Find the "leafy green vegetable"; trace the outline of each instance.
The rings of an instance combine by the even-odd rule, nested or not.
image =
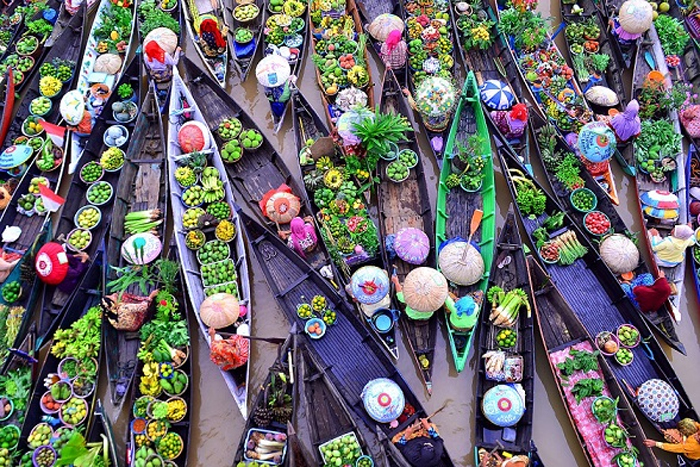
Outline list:
[[[654,25],[656,29],[662,49],[665,55],[679,55],[683,53],[690,39],[689,35],[681,21],[667,14],[660,14],[654,21]]]
[[[597,351],[591,352],[583,350],[580,351],[572,348],[569,353],[570,357],[557,365],[564,380],[565,379],[574,374],[575,371],[581,371],[585,372],[597,370],[598,368],[598,363],[597,359],[599,352]]]
[[[144,20],[140,28],[141,35],[144,37],[153,30],[162,27],[167,28],[178,34],[180,33],[180,26],[176,20],[169,13],[157,8],[144,14]]]
[[[560,211],[550,216],[543,222],[543,226],[545,227],[547,231],[551,232],[556,230],[562,227],[564,223],[565,213],[566,212]],[[547,239],[549,237],[547,234]]]
[[[189,344],[189,336],[186,321],[182,320],[174,322],[166,322],[157,320],[153,320],[143,325],[140,330],[140,335],[141,341],[145,343],[151,335],[152,336],[149,344],[153,347],[157,346],[160,340],[165,340],[171,347],[181,347]],[[147,350],[152,350],[152,348],[147,348]]]
[[[60,329],[56,331],[51,351],[57,358],[74,357],[79,360],[95,358],[99,355],[101,333],[102,313],[100,306],[93,306],[87,311],[85,315],[72,324],[69,329]]]
[[[588,397],[597,397],[601,395],[604,387],[604,384],[602,380],[598,378],[585,378],[577,381],[571,391],[575,397],[578,404],[584,399]]]
[[[528,178],[518,169],[509,169],[515,186],[516,193],[516,202],[522,214],[526,216],[537,217],[543,214],[545,210],[547,198],[543,191],[538,188],[533,181]]]

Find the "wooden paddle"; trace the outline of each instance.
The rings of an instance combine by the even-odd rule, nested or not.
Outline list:
[[[286,338],[269,337],[247,336],[240,336],[247,339],[255,341],[261,341],[273,344],[281,344],[285,342]],[[231,337],[238,334],[217,331],[215,332],[225,338]]]
[[[466,259],[467,253],[469,251],[468,246],[472,239],[476,231],[479,227],[483,218],[483,210],[479,209],[476,209],[473,214],[471,219],[470,228],[470,232],[469,236],[467,240],[467,248],[465,248],[461,260],[463,263]]]

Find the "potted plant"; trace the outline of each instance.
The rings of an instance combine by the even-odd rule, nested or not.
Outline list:
[[[127,83],[123,83],[118,87],[117,91],[119,98],[123,101],[135,100],[135,93],[132,85]]]
[[[390,143],[395,144],[404,139],[406,131],[412,129],[405,117],[397,114],[380,112],[377,106],[374,116],[369,116],[365,118],[359,123],[354,125],[354,135],[360,139],[362,148],[366,151],[368,158],[368,166],[370,171],[375,167],[379,157],[389,152],[391,148]]]

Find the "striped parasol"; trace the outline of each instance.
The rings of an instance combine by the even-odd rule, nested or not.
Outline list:
[[[674,219],[678,217],[680,206],[678,198],[676,195],[667,191],[659,190],[651,190],[640,195],[640,200],[642,204],[644,213],[649,216],[659,219]]]

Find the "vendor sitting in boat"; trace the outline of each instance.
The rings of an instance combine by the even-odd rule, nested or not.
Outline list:
[[[440,465],[444,450],[443,441],[439,436],[436,426],[423,417],[415,424],[410,426],[405,430],[397,435],[392,440],[411,466],[418,467],[434,467]]]
[[[400,70],[405,68],[407,57],[407,45],[403,38],[402,31],[397,29],[390,32],[385,42],[381,46],[380,53],[380,57],[387,68],[391,68],[394,70]]]
[[[700,423],[688,418],[681,419],[677,426],[678,433],[672,433],[676,430],[668,430],[665,434],[669,437],[666,439],[673,439],[674,442],[659,442],[649,439],[644,440],[644,445],[648,447],[655,447],[671,453],[681,454],[693,461],[700,460]]]
[[[675,226],[670,236],[662,237],[657,230],[652,228],[648,232],[651,248],[654,253],[658,266],[662,267],[671,268],[680,264],[684,261],[686,249],[694,244],[694,231],[690,226],[683,224]]]
[[[226,53],[226,48],[227,44],[224,38],[228,32],[228,28],[224,25],[220,30],[218,19],[212,15],[202,15],[199,27],[200,40],[199,42],[202,49],[206,56],[214,58],[222,55]]]
[[[410,319],[419,320],[427,320],[438,310],[444,306],[448,313],[460,313],[453,298],[449,293],[446,279],[440,272],[432,268],[420,267],[412,270],[406,277],[403,286],[399,281],[398,277],[394,274],[392,278],[397,299],[405,306],[405,313]]]
[[[82,251],[75,254],[68,253],[61,244],[54,242],[49,242],[42,247],[37,253],[35,261],[35,269],[40,280],[47,284],[56,286],[59,291],[69,294],[74,291],[80,282],[81,278],[89,266],[88,262],[90,258],[88,254]]]
[[[178,47],[173,55],[169,54],[159,45],[157,41],[153,40],[145,44],[144,53],[145,63],[150,74],[156,82],[166,82],[172,79],[173,72],[172,70],[178,63],[182,48]]]
[[[280,236],[287,239],[287,246],[297,252],[302,258],[306,259],[306,254],[314,250],[317,246],[318,240],[312,218],[308,216],[304,218],[296,217],[290,222],[290,231],[284,231],[280,232]]]

